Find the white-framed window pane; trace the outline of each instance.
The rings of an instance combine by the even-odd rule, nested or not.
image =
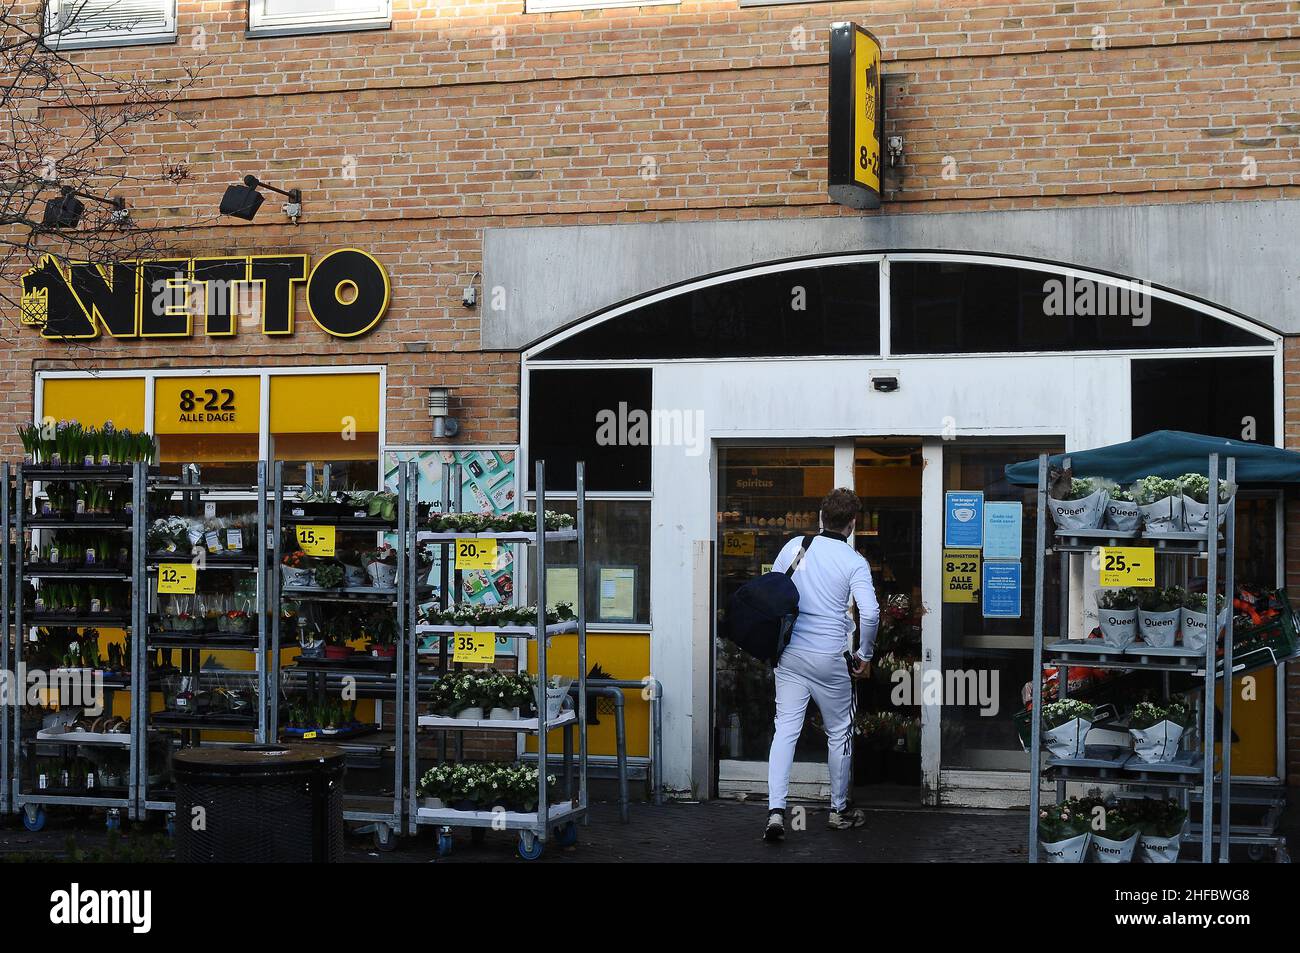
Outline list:
[[[525,13],[538,13],[615,8],[657,6],[680,6],[680,0],[525,0]]]
[[[52,48],[74,48],[168,42],[176,39],[176,13],[175,0],[51,0],[47,10],[45,43]]]
[[[250,31],[263,33],[275,31],[309,32],[315,29],[328,30],[367,29],[386,27],[391,24],[391,0],[250,0]]]

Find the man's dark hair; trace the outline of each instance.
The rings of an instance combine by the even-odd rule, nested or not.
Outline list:
[[[828,531],[839,532],[844,531],[861,510],[861,501],[851,489],[841,487],[832,490],[823,498],[820,507],[823,528]]]

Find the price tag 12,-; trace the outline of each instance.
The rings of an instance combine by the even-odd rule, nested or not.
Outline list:
[[[495,653],[496,641],[493,633],[475,632],[461,632],[453,634],[453,662],[492,664],[495,660]]]
[[[1154,565],[1155,561],[1154,550],[1146,547],[1101,547],[1100,552],[1100,585],[1104,587],[1154,587],[1155,583]]]
[[[466,538],[456,540],[455,569],[460,570],[495,570],[497,563],[497,540],[490,539]]]
[[[159,568],[158,594],[163,595],[194,594],[196,590],[196,566],[191,563],[177,563],[175,564],[163,564]]]
[[[335,527],[330,526],[303,524],[297,524],[296,529],[297,540],[302,551],[308,555],[317,556],[335,556]]]

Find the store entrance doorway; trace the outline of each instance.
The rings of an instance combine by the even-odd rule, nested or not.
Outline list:
[[[854,772],[860,795],[874,801],[921,802],[921,726],[919,709],[893,704],[890,698],[892,672],[918,662],[921,654],[921,536],[922,444],[917,438],[866,438],[812,443],[787,442],[718,447],[717,534],[714,604],[723,607],[737,588],[769,568],[785,542],[792,537],[817,532],[819,500],[834,486],[851,485],[864,503],[853,545],[870,563],[882,614],[875,673],[859,687]],[[758,795],[766,793],[767,757],[773,731],[774,695],[772,670],[721,638],[715,640],[714,738],[716,793],[722,796]],[[824,802],[829,795],[825,735],[815,708],[810,705],[791,777],[791,796]]]

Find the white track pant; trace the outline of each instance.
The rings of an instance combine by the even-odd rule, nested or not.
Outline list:
[[[769,809],[785,809],[795,750],[804,722],[806,708],[810,697],[816,705],[827,733],[832,810],[841,810],[846,806],[851,775],[854,696],[851,679],[843,656],[806,653],[786,648],[775,670],[776,708],[774,734],[770,751],[768,779]]]

